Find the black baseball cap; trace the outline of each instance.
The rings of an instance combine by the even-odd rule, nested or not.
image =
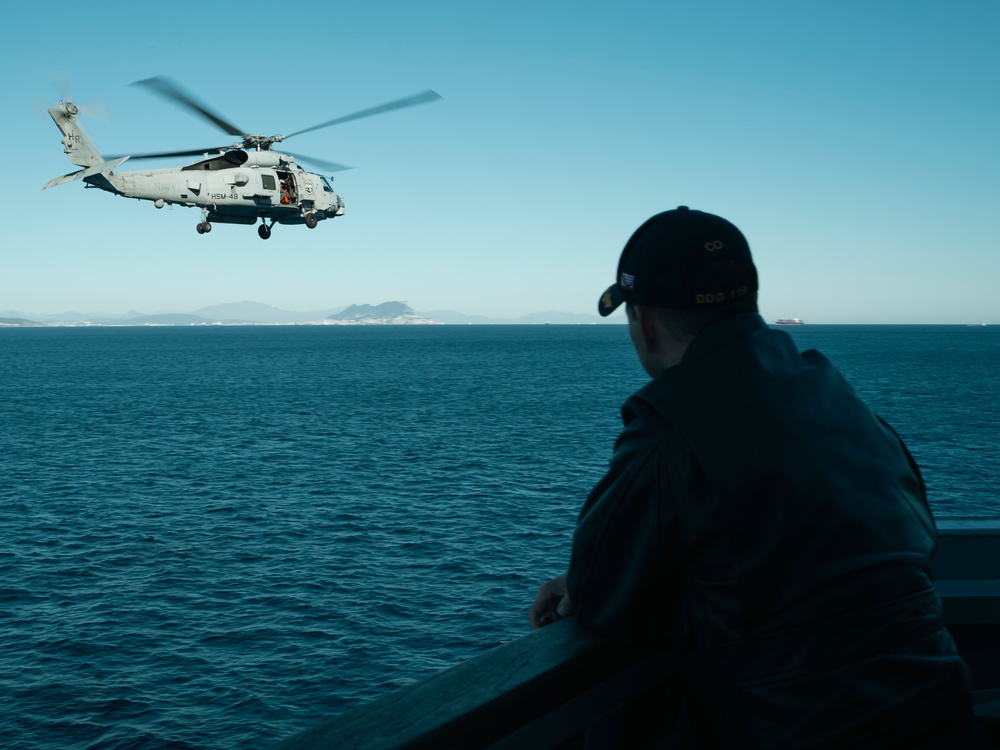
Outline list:
[[[617,282],[609,287],[599,299],[598,309],[601,316],[608,316],[624,302],[668,309],[739,307],[754,305],[759,283],[747,240],[735,225],[718,216],[681,206],[676,209],[654,215],[635,231],[622,251],[618,265]]]

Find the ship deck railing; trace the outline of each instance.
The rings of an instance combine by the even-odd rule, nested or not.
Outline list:
[[[663,706],[671,705],[673,665],[669,653],[645,653],[593,635],[569,618],[492,649],[483,654],[347,712],[271,746],[270,750],[372,750],[488,748],[496,750],[627,748],[669,748],[669,736],[674,717],[664,713]],[[939,518],[939,544],[933,563],[936,586],[942,598],[946,625],[971,671],[979,715],[995,745],[1000,747],[1000,518]]]

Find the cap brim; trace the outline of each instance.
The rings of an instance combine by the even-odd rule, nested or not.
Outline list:
[[[624,297],[621,289],[618,284],[613,284],[603,293],[599,300],[598,307],[598,312],[602,317],[606,317],[616,310],[624,301]]]

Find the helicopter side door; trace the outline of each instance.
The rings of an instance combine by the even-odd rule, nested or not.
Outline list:
[[[280,196],[279,201],[281,206],[293,206],[297,205],[299,200],[298,193],[297,184],[293,173],[285,171],[278,171],[277,175],[280,187]]]
[[[272,170],[252,170],[253,177],[251,182],[245,188],[242,197],[253,202],[258,209],[268,208],[278,204],[279,197],[277,177]]]

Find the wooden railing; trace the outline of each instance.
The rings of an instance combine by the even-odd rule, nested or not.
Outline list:
[[[663,713],[663,707],[674,703],[669,697],[673,662],[669,654],[642,652],[598,638],[568,619],[495,648],[479,656],[346,713],[272,746],[269,750],[393,750],[405,748],[490,748],[497,750],[624,748],[652,748],[669,733],[674,717]],[[968,520],[940,519],[940,539],[934,567],[948,627],[972,671],[976,690],[1000,688],[1000,518]]]
[[[355,709],[273,746],[272,750],[427,748],[508,748],[523,750],[532,747],[612,747],[628,740],[623,712],[614,707],[635,702],[637,711],[643,695],[653,695],[672,669],[669,655],[630,653],[622,646],[601,639],[585,631],[570,618],[497,647],[477,657]]]

